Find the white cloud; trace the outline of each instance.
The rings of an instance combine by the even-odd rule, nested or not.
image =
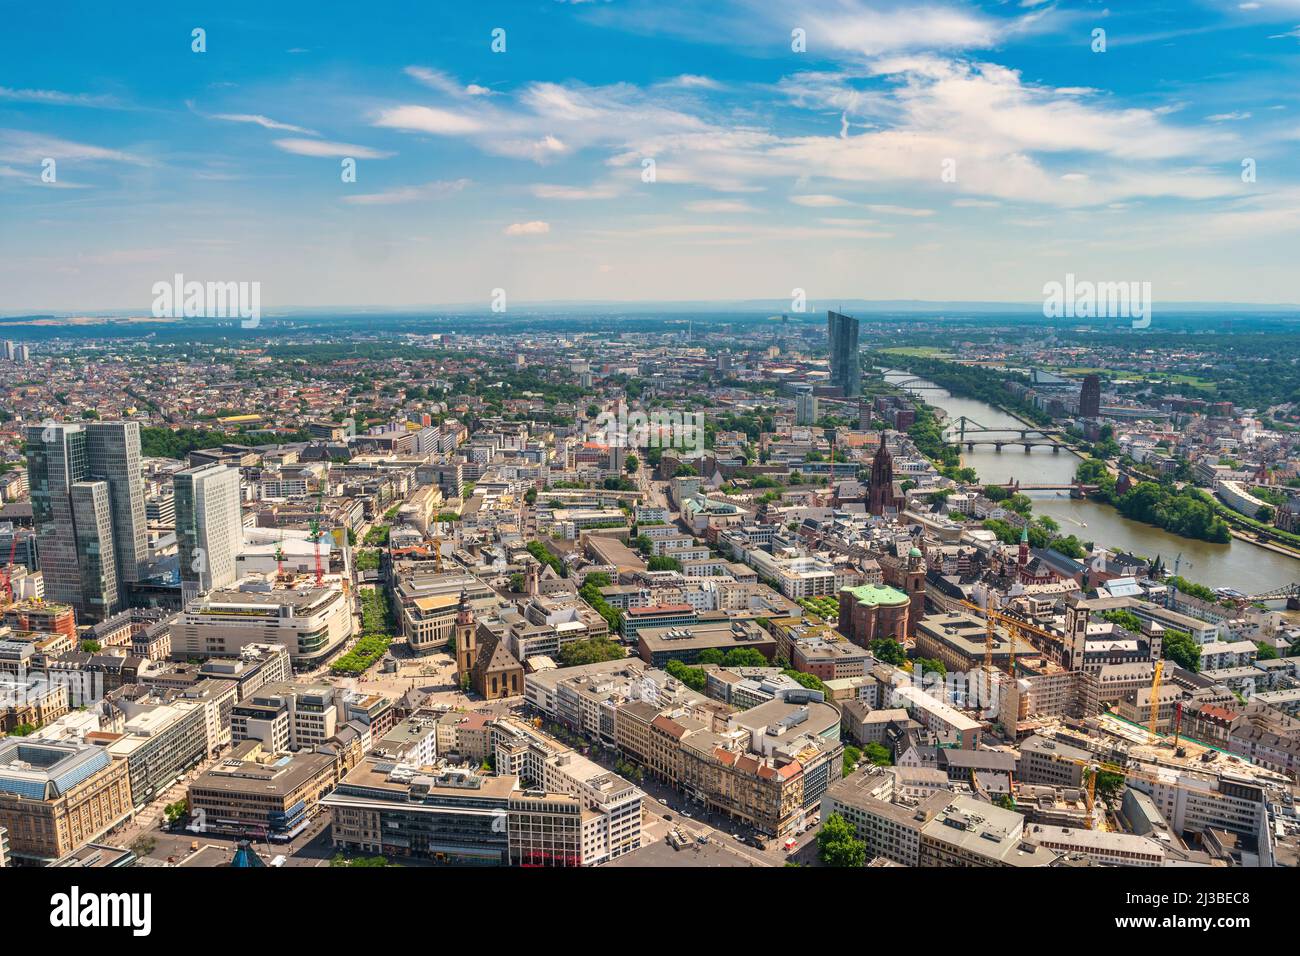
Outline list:
[[[934,215],[934,209],[918,208],[887,204],[867,204],[867,209],[880,214],[919,218],[928,217]]]
[[[404,131],[456,136],[477,133],[485,130],[485,123],[469,116],[447,110],[422,106],[408,105],[382,111],[373,125],[381,127],[398,129]]]
[[[254,124],[266,129],[288,132],[293,132],[311,136],[320,135],[314,131],[303,127],[276,121],[260,114],[212,114],[206,118],[229,122]]]
[[[691,212],[724,214],[729,213],[751,213],[759,211],[747,202],[736,200],[697,200],[686,203],[685,208]]]
[[[118,100],[113,96],[72,93],[54,90],[30,89],[22,89],[0,86],[0,100],[50,105],[62,105],[112,109],[123,108]]]
[[[0,129],[0,161],[40,164],[47,157],[57,161],[110,162],[144,166],[153,165],[153,160],[134,154],[122,151],[19,130]]]
[[[505,235],[514,237],[543,235],[550,233],[550,224],[543,221],[530,221],[519,223],[512,223],[503,230]]]
[[[550,184],[534,184],[529,189],[535,197],[542,199],[577,201],[609,199],[619,195],[621,190],[613,184],[606,184],[587,186],[573,186]]]
[[[435,181],[421,185],[396,188],[377,193],[351,195],[344,197],[344,202],[359,205],[386,205],[442,199],[462,191],[470,184],[470,180],[462,178],[454,181]]]
[[[691,74],[682,74],[669,81],[668,85],[672,85],[690,89],[718,90],[723,88],[721,83],[707,76]]]
[[[793,195],[789,197],[791,202],[801,206],[817,208],[832,207],[849,205],[848,201],[836,196],[827,194],[805,194],[803,195]]]
[[[297,155],[325,158],[334,157],[341,158],[345,157],[360,159],[383,159],[395,154],[359,145],[312,139],[287,138],[275,140],[274,145],[283,151]]]
[[[835,3],[809,3],[790,12],[791,23],[808,23],[808,42],[872,56],[915,50],[965,50],[987,48],[995,45],[1010,24],[975,12],[948,6],[903,4],[890,9],[882,9],[878,3],[868,4],[859,0],[839,0]]]
[[[452,96],[487,96],[492,94],[492,90],[476,84],[461,85],[455,78],[442,71],[420,66],[409,66],[403,71],[409,76],[429,87]]]

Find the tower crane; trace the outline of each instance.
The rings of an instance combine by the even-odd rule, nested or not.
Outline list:
[[[1153,739],[1157,738],[1156,730],[1158,713],[1158,692],[1162,682],[1164,663],[1162,658],[1156,662],[1150,693],[1151,698],[1149,712],[1148,730]]]
[[[11,579],[15,556],[18,537],[18,530],[15,523],[12,530],[10,550],[7,563],[0,573],[0,591],[4,592],[6,602],[11,602],[13,598]]]
[[[315,584],[319,587],[323,581],[323,570],[320,545],[320,537],[321,529],[320,518],[322,514],[325,485],[323,480],[318,492],[316,509],[310,524],[310,532],[313,538],[315,566]]]

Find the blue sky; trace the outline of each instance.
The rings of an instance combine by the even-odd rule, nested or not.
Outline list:
[[[188,279],[261,282],[264,307],[486,303],[502,287],[512,301],[780,298],[801,287],[813,302],[840,298],[1033,301],[1068,272],[1097,281],[1150,280],[1155,300],[1295,302],[1300,226],[1300,0],[1123,2],[783,0],[626,0],[481,2],[11,5],[0,41],[0,311],[148,310],[151,284],[180,272]],[[193,29],[206,31],[206,53],[191,51]],[[356,160],[356,182],[341,181],[343,159]],[[1242,182],[1242,160],[1255,160],[1256,181]],[[805,52],[792,51],[792,30],[805,31]],[[1093,52],[1093,30],[1105,30],[1106,51]],[[42,181],[43,160],[55,160],[55,182]],[[491,50],[495,28],[505,30],[505,52]],[[654,182],[643,182],[644,160],[654,159]]]

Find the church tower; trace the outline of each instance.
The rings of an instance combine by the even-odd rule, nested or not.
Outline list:
[[[456,674],[458,681],[464,682],[471,673],[477,656],[477,632],[474,614],[470,606],[467,593],[462,590],[455,623]]]
[[[887,432],[881,431],[880,444],[871,466],[869,489],[869,513],[878,516],[883,514],[885,507],[894,505],[892,458],[887,447]]]
[[[1061,662],[1068,670],[1081,670],[1084,666],[1085,650],[1091,607],[1084,599],[1073,597],[1067,600],[1065,624],[1065,660]]]

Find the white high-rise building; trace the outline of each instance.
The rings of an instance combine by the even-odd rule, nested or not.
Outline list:
[[[236,565],[242,541],[239,469],[219,464],[209,464],[177,472],[174,478],[175,515],[182,597],[187,602],[201,594],[232,585],[237,580]]]

